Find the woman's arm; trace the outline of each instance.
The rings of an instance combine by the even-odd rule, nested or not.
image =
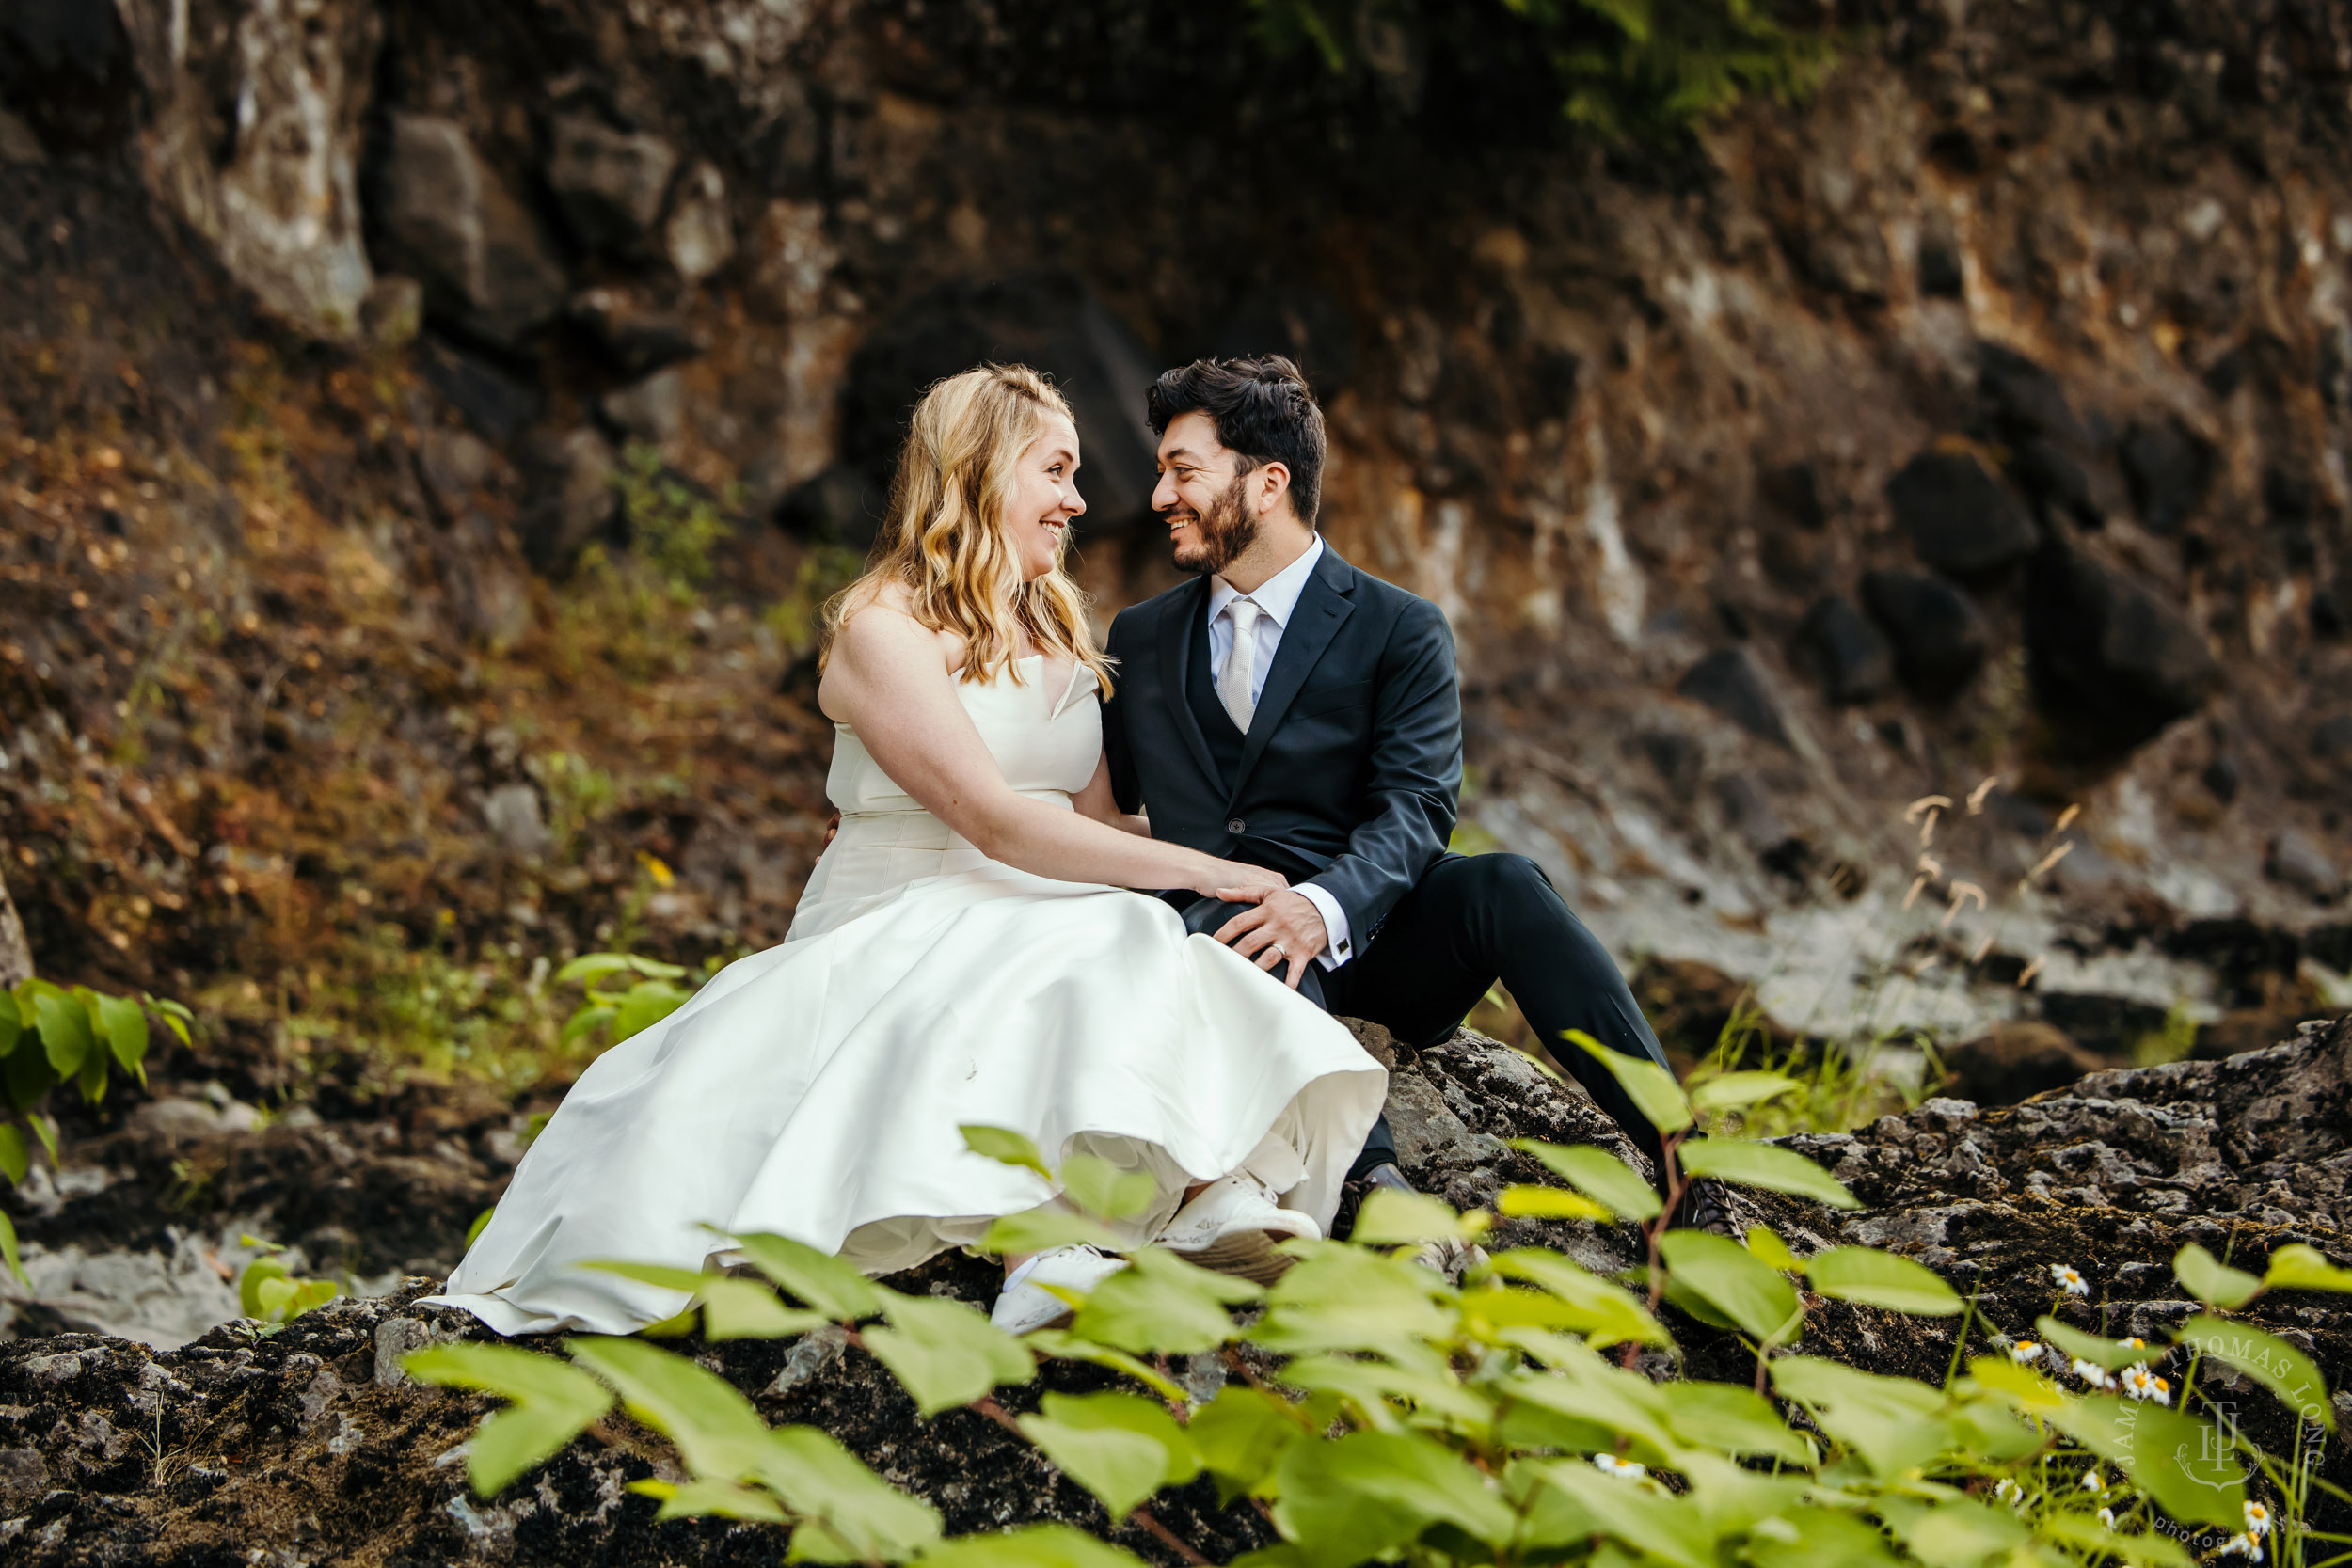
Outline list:
[[[1114,795],[1109,761],[1106,755],[1099,764],[1091,781],[1073,800],[1079,815],[1129,833],[1150,837],[1148,816],[1123,813],[1119,811]]]
[[[1009,787],[957,694],[943,639],[885,603],[860,610],[841,626],[828,665],[819,700],[826,713],[850,724],[882,770],[915,800],[991,858],[1042,877],[1150,889],[1183,887],[1233,901],[1251,902],[1288,884],[1279,875],[1120,830],[1091,816],[1023,797]],[[1109,786],[1100,765],[1088,791]]]

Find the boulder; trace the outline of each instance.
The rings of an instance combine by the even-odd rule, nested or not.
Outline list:
[[[631,290],[601,287],[583,291],[570,302],[569,314],[618,367],[633,376],[642,376],[707,352],[707,342],[681,312],[653,307]]]
[[[616,465],[611,447],[595,429],[586,426],[536,437],[525,448],[526,492],[532,499],[518,527],[525,557],[537,571],[558,577],[568,571],[583,546],[608,531],[618,505],[612,481]]]
[[[1790,744],[1785,722],[1761,670],[1745,649],[1729,646],[1705,656],[1676,685],[1677,694],[1706,705],[1757,736],[1785,747]]]
[[[498,786],[486,795],[483,807],[484,822],[502,850],[518,858],[535,858],[546,853],[552,842],[536,791],[530,784],[517,782]]]
[[[1073,405],[1087,460],[1079,484],[1090,506],[1080,526],[1089,532],[1120,527],[1148,515],[1157,441],[1145,420],[1144,396],[1156,372],[1152,357],[1082,280],[1068,272],[1054,270],[950,282],[917,297],[875,331],[852,357],[842,403],[841,451],[878,492],[887,489],[913,404],[930,383],[989,359],[1021,361],[1049,374]]]
[[[736,241],[724,181],[718,168],[707,163],[697,163],[681,181],[664,233],[665,252],[675,273],[690,286],[696,286],[724,267],[735,254]]]
[[[679,155],[667,142],[647,133],[618,132],[590,114],[565,113],[551,118],[547,180],[577,241],[589,250],[624,250],[641,244],[658,226]]]
[[[1820,677],[1833,703],[1846,705],[1867,702],[1884,694],[1895,683],[1894,649],[1874,625],[1847,598],[1833,595],[1815,603],[1798,632],[1800,650]]]
[[[419,277],[425,287],[428,311],[434,318],[497,345],[515,345],[561,312],[567,293],[564,271],[536,220],[475,150],[462,127],[448,119],[396,112],[390,119],[376,216],[389,258]]]
[[[1897,524],[1910,538],[1920,559],[1934,569],[1963,578],[1979,578],[1995,573],[2029,555],[2037,542],[2036,531],[2022,508],[1970,451],[1928,451],[1915,457],[1888,482],[1887,497]]]
[[[684,381],[681,372],[674,367],[604,395],[597,406],[605,421],[623,436],[662,446],[676,439],[684,428],[685,411]]]
[[[2136,509],[2143,525],[2152,532],[2168,536],[2178,533],[2201,505],[2211,481],[2213,463],[2210,448],[2168,418],[2134,423],[2128,428],[2119,448],[2122,464]]]
[[[1983,1035],[1942,1048],[1941,1060],[1949,1076],[1944,1089],[1954,1097],[1987,1105],[2007,1105],[2070,1083],[2107,1064],[2054,1025],[2041,1021],[2019,1021],[1996,1024]]]
[[[2034,562],[2026,600],[2026,635],[2035,695],[2045,711],[2060,721],[2063,742],[2070,750],[2092,753],[2117,753],[2147,740],[2168,724],[2199,710],[2221,682],[2221,671],[2200,632],[2151,592],[2078,552],[2054,547]]]
[[[474,429],[495,444],[504,446],[538,419],[544,401],[537,388],[516,379],[497,364],[437,336],[425,339],[416,358],[420,373]]]
[[[1987,341],[1979,346],[1979,391],[1998,434],[2012,445],[2037,439],[2073,450],[2083,451],[2091,444],[2057,375],[2047,368],[2006,345]]]
[[[2342,895],[2345,886],[2344,875],[2328,850],[2296,828],[2287,828],[2272,840],[2265,869],[2267,876],[2320,903],[2329,903]]]
[[[1863,601],[1893,644],[1896,668],[1906,687],[1924,699],[1941,702],[1954,696],[1973,679],[1985,659],[1988,630],[1968,594],[1939,578],[1903,571],[1872,571],[1862,581]]]

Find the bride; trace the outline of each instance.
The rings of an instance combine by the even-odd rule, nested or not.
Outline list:
[[[827,792],[842,816],[782,944],[731,964],[671,1017],[612,1048],[589,1066],[517,1167],[509,1190],[437,1301],[466,1307],[501,1333],[630,1332],[683,1309],[687,1295],[576,1266],[597,1259],[709,1268],[728,1233],[778,1232],[883,1275],[979,1239],[993,1219],[1057,1201],[1043,1177],[969,1152],[958,1128],[974,1122],[1020,1130],[1055,1164],[1082,1151],[1152,1178],[1157,1200],[1115,1229],[1126,1246],[1171,1245],[1207,1266],[1268,1279],[1287,1261],[1273,1242],[1322,1233],[1385,1093],[1385,1075],[1340,1024],[1137,889],[1188,888],[1222,899],[1255,902],[1287,884],[1279,875],[1159,841],[1115,807],[1102,752],[1100,703],[1113,677],[1061,562],[1071,522],[1083,513],[1076,428],[1060,394],[1027,368],[986,365],[934,385],[917,405],[894,485],[887,553],[833,605],[818,700],[837,731]],[[1070,1310],[1041,1285],[1090,1291],[1124,1260],[1089,1246],[1010,1259],[993,1321],[1016,1334],[1052,1323]]]

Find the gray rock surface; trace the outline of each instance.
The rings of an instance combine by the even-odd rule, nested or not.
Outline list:
[[[632,245],[644,240],[658,225],[679,155],[664,140],[645,133],[618,131],[588,114],[568,113],[554,115],[549,125],[550,152],[545,176],[580,244],[592,250]]]
[[[462,125],[443,118],[400,112],[391,116],[377,218],[395,257],[426,284],[428,310],[494,342],[516,343],[560,313],[566,297],[566,275],[536,220],[474,148]]]

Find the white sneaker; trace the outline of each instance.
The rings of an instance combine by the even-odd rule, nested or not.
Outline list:
[[[1232,1173],[1212,1183],[1181,1209],[1155,1241],[1199,1266],[1271,1285],[1295,1261],[1275,1248],[1277,1242],[1293,1237],[1321,1239],[1320,1228],[1310,1215],[1279,1207],[1273,1192],[1247,1171]]]
[[[1092,1245],[1073,1244],[1038,1253],[1017,1267],[1009,1276],[990,1316],[993,1326],[1014,1337],[1041,1329],[1065,1326],[1074,1317],[1074,1307],[1041,1286],[1050,1285],[1080,1292],[1091,1291],[1107,1276],[1127,1266],[1127,1259],[1106,1254]]]

